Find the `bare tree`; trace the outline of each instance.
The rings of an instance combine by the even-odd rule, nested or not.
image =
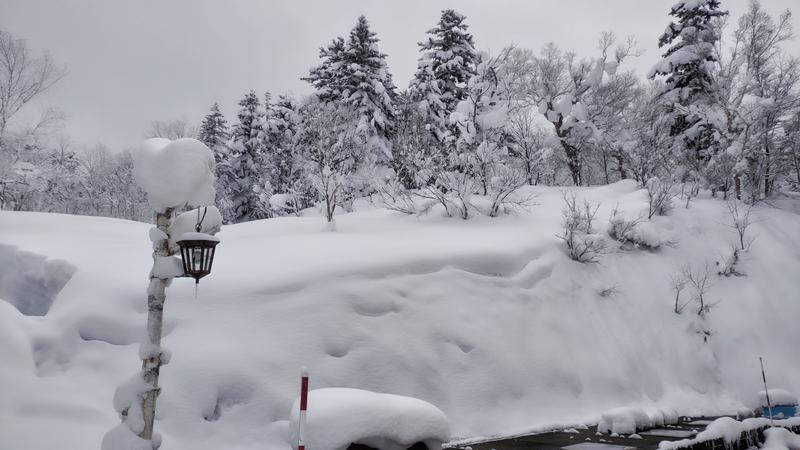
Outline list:
[[[675,293],[674,308],[674,312],[677,314],[681,314],[687,303],[681,304],[680,301],[680,296],[682,292],[685,288],[688,281],[685,276],[685,270],[672,275],[670,280],[672,288]]]
[[[542,161],[542,150],[545,150],[547,133],[536,124],[534,113],[531,108],[521,108],[509,117],[507,132],[511,138],[512,144],[509,149],[510,154],[519,161],[526,174],[528,185],[535,185],[539,183],[541,171],[540,165]]]
[[[10,33],[0,30],[0,146],[1,144],[9,121],[15,115],[29,102],[46,91],[66,75],[66,68],[56,66],[51,56],[46,51],[39,57],[34,56],[24,40],[14,38]]]
[[[150,131],[146,135],[145,137],[150,138],[159,137],[173,140],[186,137],[196,137],[198,133],[197,127],[189,125],[188,120],[184,117],[171,120],[156,120],[152,122]]]
[[[697,314],[703,318],[713,305],[707,302],[706,296],[712,285],[710,278],[710,270],[708,265],[706,264],[703,269],[694,270],[690,263],[682,268],[681,276],[685,283],[693,289],[694,293],[693,299],[698,305]]]
[[[601,35],[598,46],[601,53],[601,57],[594,60],[580,59],[572,52],[565,52],[552,43],[545,45],[537,57],[530,52],[520,51],[511,58],[512,65],[519,66],[513,72],[530,74],[516,81],[512,90],[523,102],[537,106],[539,110],[552,125],[564,152],[566,162],[575,185],[583,184],[582,175],[583,156],[580,141],[596,128],[587,114],[588,97],[593,90],[601,87],[604,74],[614,75],[617,67],[626,57],[637,54],[634,40],[630,38],[624,43],[611,50],[617,40],[612,32],[606,32]]]
[[[672,192],[672,182],[662,182],[658,177],[653,177],[647,182],[646,187],[648,195],[648,219],[651,219],[655,215],[663,216],[668,214],[673,208],[672,200],[675,196]]]
[[[727,207],[731,216],[732,224],[728,225],[737,232],[739,244],[739,250],[747,250],[755,238],[750,237],[746,237],[747,230],[753,222],[751,215],[753,204],[743,204],[742,202],[732,199],[727,202]]]

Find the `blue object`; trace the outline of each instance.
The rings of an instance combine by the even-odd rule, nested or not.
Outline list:
[[[779,405],[777,406],[772,406],[772,418],[785,418],[794,417],[797,413],[797,405]],[[768,407],[764,406],[763,409],[763,416],[768,417],[770,416]]]

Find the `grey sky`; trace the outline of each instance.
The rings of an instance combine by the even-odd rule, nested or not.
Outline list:
[[[0,5],[0,28],[26,39],[33,49],[48,48],[56,59],[69,67],[69,75],[49,93],[42,103],[56,105],[70,116],[64,131],[82,143],[104,142],[118,149],[138,143],[153,119],[169,119],[183,116],[197,124],[213,102],[218,100],[229,122],[235,121],[236,103],[249,90],[305,94],[312,91],[307,84],[299,80],[317,60],[317,48],[338,35],[346,36],[359,14],[365,14],[381,40],[381,50],[386,53],[397,86],[405,88],[416,67],[418,52],[416,43],[424,38],[424,32],[435,24],[441,9],[453,8],[466,15],[478,49],[495,51],[510,43],[534,49],[551,40],[584,56],[596,56],[596,41],[600,31],[612,29],[620,36],[635,35],[646,53],[627,64],[643,74],[658,59],[657,39],[669,21],[667,13],[674,0],[466,0],[450,1],[304,0],[300,1],[222,0],[1,0]],[[796,0],[761,0],[766,9],[775,14],[796,4]],[[737,18],[745,8],[748,0],[722,0],[722,5]],[[791,53],[800,57],[800,42],[791,43]]]

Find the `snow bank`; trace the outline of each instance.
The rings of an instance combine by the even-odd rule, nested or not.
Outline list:
[[[151,207],[158,211],[187,204],[196,206],[213,204],[215,196],[213,184],[214,157],[210,149],[197,139],[183,138],[172,141],[162,138],[153,138],[147,140],[133,152],[134,166],[134,174],[137,182],[147,194]]]
[[[798,397],[792,393],[784,389],[769,389],[769,399],[772,406],[793,406],[798,405]],[[761,390],[758,395],[761,407],[768,407],[766,391]]]
[[[22,314],[30,316],[44,316],[50,309],[54,299],[73,275],[75,271],[75,267],[64,260],[50,259],[43,255],[24,251],[10,245],[0,245],[0,299],[4,299],[15,306]]]
[[[764,430],[765,440],[764,444],[761,448],[761,450],[800,450],[800,435],[794,434],[790,430],[783,428],[772,428]]]
[[[729,417],[722,417],[715,420],[706,426],[705,430],[697,434],[694,438],[675,441],[662,441],[659,445],[659,450],[675,450],[689,447],[698,443],[720,439],[723,439],[725,443],[731,443],[740,439],[742,433],[762,428],[766,428],[774,424],[778,429],[800,426],[800,418],[794,418],[770,421],[769,419],[761,417],[757,418],[750,418],[739,421]],[[766,444],[764,448],[768,447]]]
[[[409,217],[355,203],[356,212],[337,215],[341,233],[321,233],[319,216],[277,218],[222,227],[226,250],[215,255],[214,276],[202,285],[196,301],[193,282],[174,282],[167,290],[163,344],[175,356],[161,372],[156,429],[164,435],[161,450],[290,450],[288,418],[298,390],[297,367],[308,366],[313,388],[340,386],[406,395],[433,403],[447,415],[453,439],[465,440],[598,423],[603,411],[622,405],[676,409],[683,415],[733,414],[744,405],[757,405],[761,382],[757,356],[768,360],[771,384],[800,393],[800,360],[797,356],[800,278],[798,214],[761,204],[752,231],[758,237],[739,264],[744,277],[714,277],[708,300],[716,304],[705,320],[714,333],[706,342],[686,330],[697,314],[674,314],[670,276],[688,263],[700,269],[739,236],[728,225],[730,217],[724,202],[703,194],[686,209],[681,207],[653,221],[675,245],[662,245],[658,251],[614,251],[602,256],[601,264],[586,266],[567,259],[559,238],[563,189],[538,186],[522,190],[537,196],[537,207],[514,215],[459,221],[436,216]],[[15,386],[0,395],[0,446],[30,450],[97,448],[102,436],[121,420],[112,405],[115,388],[140,369],[139,343],[146,327],[146,280],[153,263],[147,224],[104,218],[1,211],[0,244],[69,263],[76,269],[45,317],[26,317],[7,301],[0,301],[0,386]],[[566,189],[600,204],[598,226],[618,204],[627,217],[638,217],[648,206],[645,192],[629,181],[608,186]],[[598,286],[615,287],[613,296],[598,296]],[[684,290],[680,300],[691,300],[692,293]]]
[[[442,444],[449,440],[450,432],[447,419],[443,412],[429,403],[414,398],[347,388],[326,388],[309,391],[308,397],[306,447],[317,450],[345,450],[352,442],[384,450],[404,450],[416,443],[423,442],[429,450],[440,450]],[[290,441],[296,449],[298,435],[299,398],[294,403],[291,411],[290,430]]]
[[[598,432],[604,433],[625,434],[633,434],[637,431],[674,424],[678,423],[678,415],[673,409],[663,409],[651,407],[619,407],[604,412],[598,425]]]

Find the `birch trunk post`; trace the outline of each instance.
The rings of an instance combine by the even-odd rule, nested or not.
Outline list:
[[[149,387],[141,404],[144,422],[144,427],[139,436],[146,440],[152,440],[155,415],[156,401],[160,391],[159,384],[159,374],[162,363],[160,352],[152,352],[142,361],[142,378]],[[166,296],[165,292],[168,280],[154,277],[151,272],[150,286],[148,290],[148,308],[147,331],[150,348],[160,349],[163,325],[163,310]],[[154,249],[153,255],[155,268],[155,261],[157,257],[166,257],[174,255],[169,249],[169,230],[174,208],[167,208],[162,212],[156,213],[156,227],[166,234],[168,238],[158,242]]]

